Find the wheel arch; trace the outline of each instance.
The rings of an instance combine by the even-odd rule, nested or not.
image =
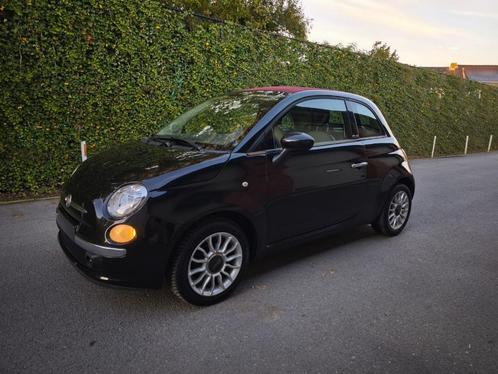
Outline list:
[[[415,191],[415,184],[413,178],[407,177],[409,176],[404,176],[397,181],[398,184],[402,184],[406,185],[409,189],[412,197],[413,198]]]
[[[167,262],[167,267],[170,267],[171,260],[174,256],[178,244],[182,239],[182,238],[197,227],[206,222],[211,222],[217,219],[222,219],[231,221],[238,225],[244,232],[249,242],[249,253],[251,260],[255,257],[262,245],[261,235],[258,235],[258,229],[254,221],[246,215],[236,210],[226,209],[207,213],[176,228],[171,238],[170,246],[171,254]]]

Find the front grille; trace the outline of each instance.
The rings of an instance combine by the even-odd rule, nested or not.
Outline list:
[[[78,201],[71,201],[68,206],[65,200],[65,196],[63,196],[60,201],[59,205],[62,211],[72,220],[75,225],[82,225],[91,226],[94,224],[93,219],[94,215],[93,204],[89,203],[81,203]]]
[[[66,219],[74,226],[78,226],[81,222],[81,217],[73,214],[65,205],[62,201],[59,205],[59,210]]]
[[[60,207],[66,214],[66,216],[69,216],[75,225],[79,224],[83,222],[82,213],[70,206],[67,206],[64,201],[61,201],[60,206]]]

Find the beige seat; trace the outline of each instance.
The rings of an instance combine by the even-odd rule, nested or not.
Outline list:
[[[281,140],[284,136],[284,132],[280,129],[278,125],[273,127],[273,134],[276,148],[281,148]]]
[[[306,132],[315,139],[315,144],[319,143],[323,143],[333,141],[335,140],[332,135],[322,131],[309,131],[311,132]]]

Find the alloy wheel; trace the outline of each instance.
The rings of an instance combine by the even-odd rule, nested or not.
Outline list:
[[[389,225],[392,230],[398,230],[403,226],[407,219],[409,212],[410,206],[409,195],[404,191],[402,190],[397,192],[393,197],[390,203],[388,213],[388,221]]]
[[[188,277],[189,283],[193,291],[202,296],[214,296],[220,294],[231,286],[239,274],[242,265],[243,257],[242,247],[238,239],[232,234],[225,232],[218,232],[210,235],[203,239],[195,248],[190,258],[188,268]]]

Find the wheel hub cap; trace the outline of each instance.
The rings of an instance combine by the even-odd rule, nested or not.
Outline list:
[[[224,261],[223,256],[219,255],[214,255],[208,262],[207,267],[209,271],[213,274],[219,273],[222,269],[224,264]]]

